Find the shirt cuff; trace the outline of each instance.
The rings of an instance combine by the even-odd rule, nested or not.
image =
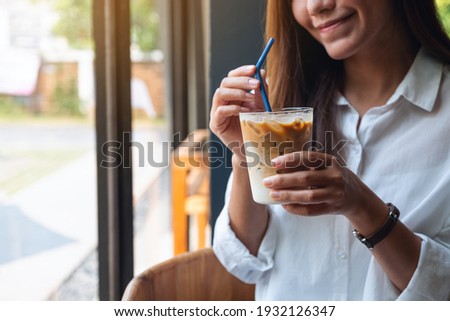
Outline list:
[[[416,234],[423,239],[422,240],[421,250],[417,269],[413,275],[406,289],[399,295],[398,300],[410,300],[421,301],[430,300],[437,301],[450,300],[450,249],[424,235]]]
[[[269,218],[268,227],[256,257],[250,253],[246,246],[237,238],[234,232],[231,228],[227,205],[226,204],[216,222],[214,234],[213,249],[217,257],[223,266],[232,274],[244,282],[254,284],[268,271],[274,266],[273,255],[275,250],[276,238],[276,234],[273,222],[272,215],[269,209]]]
[[[441,244],[424,235],[417,234],[422,240],[418,265],[408,285],[404,291],[400,292],[392,283],[378,264],[374,258],[372,258],[365,287],[364,300],[390,300],[407,301],[450,300],[450,250]]]

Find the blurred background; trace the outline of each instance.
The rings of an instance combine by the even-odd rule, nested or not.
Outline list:
[[[97,181],[96,172],[94,40],[93,35],[93,0],[0,0],[0,252],[0,299],[80,299],[93,300],[98,298],[97,221]],[[161,147],[161,142],[169,140],[165,112],[164,55],[160,46],[160,20],[156,0],[131,0],[130,5],[130,49],[131,71],[132,140],[148,148],[147,142],[153,142],[156,155]],[[162,176],[163,168],[155,168],[144,162],[134,166],[133,195],[134,199],[136,226],[141,226],[149,214],[144,205],[151,196],[161,201],[160,214],[167,213],[159,229],[169,231],[169,220],[167,177]],[[161,256],[155,254],[149,259],[143,258],[145,266],[172,255],[169,239]],[[165,187],[166,200],[155,194],[147,195],[149,189],[162,194]]]
[[[223,164],[212,170],[173,168],[173,147],[179,147],[190,133],[204,146],[215,146],[214,151],[202,149],[202,160],[213,154],[224,159],[228,157],[225,151],[219,152],[207,130],[209,102],[213,90],[228,69],[246,63],[253,63],[263,45],[262,39],[265,1],[258,1],[182,0],[0,0],[0,300],[81,300],[118,299],[130,277],[176,254],[210,245],[211,229],[220,209],[229,168]],[[107,140],[100,141],[102,127],[105,133],[118,132],[119,142],[128,147],[117,153],[130,154],[130,170],[125,182],[109,184],[98,164],[106,157],[101,148]],[[436,0],[444,26],[450,31],[450,0]],[[127,201],[130,208],[116,212],[105,204],[117,199]],[[115,214],[132,223],[128,230],[122,230],[123,220],[115,221]],[[199,223],[205,214],[209,222],[205,227]],[[117,186],[117,192],[112,198],[110,189]],[[112,66],[126,66],[126,72]],[[184,147],[190,151],[192,147],[187,142]],[[128,122],[128,129],[118,126]],[[214,144],[202,144],[210,139]],[[197,202],[192,210],[191,200]],[[103,101],[98,93],[105,93]],[[122,241],[122,233],[129,241]]]

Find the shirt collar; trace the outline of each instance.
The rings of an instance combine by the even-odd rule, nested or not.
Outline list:
[[[419,51],[409,71],[392,96],[386,105],[392,104],[402,97],[421,109],[431,112],[435,104],[440,86],[443,70],[443,63],[426,53],[426,52],[422,47]],[[350,105],[346,98],[339,92],[338,92],[335,99],[336,105],[346,106]]]

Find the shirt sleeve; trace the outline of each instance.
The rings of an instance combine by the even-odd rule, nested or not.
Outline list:
[[[437,301],[450,300],[450,249],[447,247],[423,235],[419,235],[423,239],[418,267],[415,272],[407,288],[402,292],[398,298],[398,300],[430,300]]]
[[[276,243],[276,231],[273,221],[271,212],[269,209],[269,221],[267,230],[256,257],[250,253],[246,246],[237,238],[233,230],[231,229],[228,208],[232,178],[231,174],[227,187],[225,198],[225,205],[215,224],[213,244],[213,249],[217,257],[224,267],[232,274],[244,282],[254,284],[267,272],[272,269],[274,264],[273,259]]]
[[[431,238],[422,234],[417,234],[422,240],[421,248],[418,265],[406,289],[402,292],[398,291],[389,280],[386,275],[373,258],[369,270],[368,279],[366,283],[364,299],[371,300],[384,300],[435,301],[443,301],[450,300],[450,219],[448,219],[443,229],[438,236]]]

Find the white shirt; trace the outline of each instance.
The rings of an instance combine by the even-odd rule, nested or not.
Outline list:
[[[340,215],[329,215],[312,218],[289,214],[279,205],[269,205],[269,226],[256,257],[238,240],[229,225],[228,206],[230,181],[226,197],[226,204],[216,223],[213,247],[217,256],[228,271],[247,283],[256,283],[256,300],[450,300],[450,83],[450,68],[420,50],[408,73],[386,105],[370,109],[363,117],[357,130],[359,115],[343,96],[337,98],[338,117],[344,136],[349,142],[346,147],[348,165],[384,202],[391,202],[399,208],[401,221],[422,239],[420,255],[418,266],[407,288],[401,293],[395,288],[366,247],[352,235],[352,226],[346,218]]]

